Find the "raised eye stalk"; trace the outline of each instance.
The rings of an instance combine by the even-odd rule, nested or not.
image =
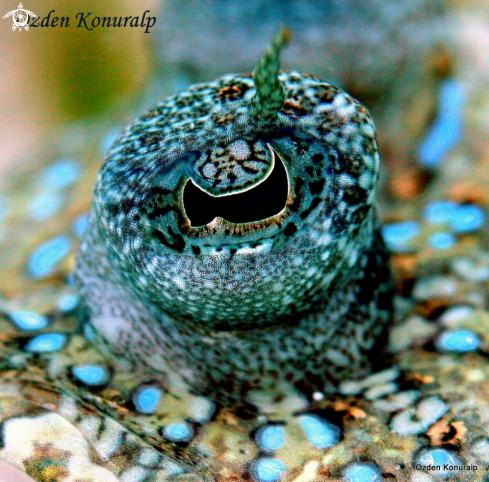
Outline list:
[[[280,64],[280,52],[286,46],[290,39],[291,33],[289,29],[285,28],[281,28],[279,32],[274,37],[271,44],[266,48],[258,64],[253,73],[253,78],[256,90],[256,92],[250,102],[249,111],[252,117],[262,123],[266,123],[273,119],[281,108],[284,102],[284,88],[278,77]]]

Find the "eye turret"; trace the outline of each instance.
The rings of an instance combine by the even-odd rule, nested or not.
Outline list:
[[[117,139],[98,177],[94,211],[79,256],[78,277],[94,330],[119,356],[131,358],[131,364],[166,382],[177,370],[197,391],[231,402],[247,400],[250,392],[291,383],[310,392],[333,390],[339,380],[359,378],[369,372],[369,356],[377,356],[391,317],[391,286],[388,266],[373,207],[379,164],[373,123],[366,109],[342,90],[298,72],[279,73],[279,52],[288,39],[285,29],[275,38],[252,75],[229,75],[169,98],[139,118]]]

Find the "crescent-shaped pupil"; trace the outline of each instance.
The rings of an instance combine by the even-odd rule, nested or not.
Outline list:
[[[285,167],[279,156],[275,155],[276,163],[268,178],[257,186],[241,193],[217,197],[209,195],[200,189],[190,180],[186,184],[183,194],[183,205],[192,227],[196,227],[206,225],[216,217],[220,217],[234,224],[256,222],[274,216],[284,209],[288,194],[288,181]]]

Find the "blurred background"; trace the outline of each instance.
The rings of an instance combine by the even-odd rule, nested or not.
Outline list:
[[[0,292],[5,310],[17,305],[45,312],[70,287],[75,252],[86,222],[96,173],[118,132],[147,107],[195,82],[207,81],[226,73],[251,71],[267,43],[280,26],[287,25],[292,31],[292,41],[283,54],[283,69],[307,72],[343,88],[363,102],[374,114],[384,166],[379,196],[380,207],[386,223],[404,223],[422,216],[422,205],[439,200],[487,208],[489,108],[489,4],[472,0],[285,0],[281,1],[185,0],[162,2],[155,0],[97,2],[89,0],[71,3],[48,0],[25,0],[24,7],[42,18],[55,9],[53,16],[70,16],[70,28],[54,27],[12,31],[12,17],[0,20]],[[144,28],[76,28],[78,12],[92,12],[92,16],[140,16],[147,10],[158,19],[148,34]],[[18,7],[18,0],[0,0],[1,16]],[[397,236],[411,237],[408,227]]]
[[[0,136],[2,151],[1,165],[2,175],[11,172],[12,164],[18,164],[20,158],[28,157],[53,129],[108,112],[128,112],[143,94],[152,74],[153,58],[146,37],[142,28],[99,28],[89,31],[84,28],[76,28],[78,12],[90,12],[99,16],[141,15],[146,10],[155,10],[155,1],[127,2],[99,2],[89,1],[69,4],[52,1],[33,1],[23,6],[39,15],[40,21],[52,10],[56,10],[51,16],[70,16],[70,27],[31,28],[29,32],[17,30],[13,33],[11,17],[2,20],[0,34],[1,115]],[[1,0],[2,15],[17,7],[18,2]]]

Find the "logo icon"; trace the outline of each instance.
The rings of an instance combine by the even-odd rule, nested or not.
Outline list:
[[[23,27],[27,32],[29,29],[28,21],[29,23],[29,17],[40,18],[32,12],[23,8],[23,4],[19,3],[18,8],[7,13],[7,14],[2,17],[5,18],[12,16],[13,20],[12,30],[15,31],[17,27],[21,31]]]

